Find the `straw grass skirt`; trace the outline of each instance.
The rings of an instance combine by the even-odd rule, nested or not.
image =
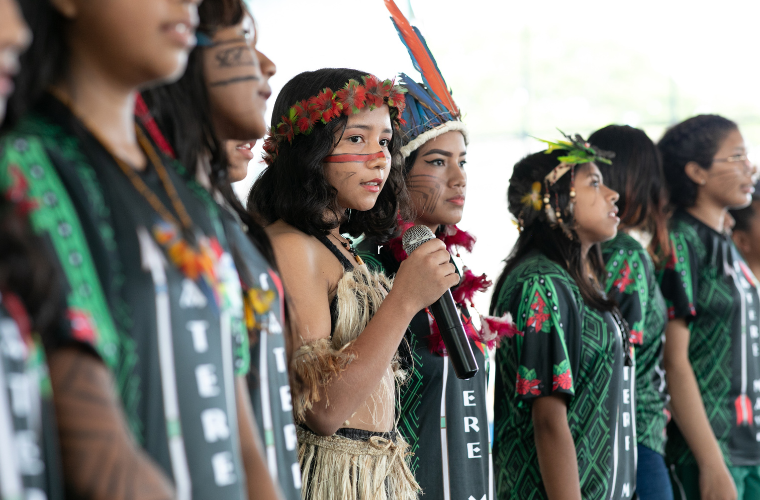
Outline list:
[[[419,488],[407,463],[409,446],[397,432],[377,433],[355,429],[340,429],[334,436],[319,436],[304,428],[298,426],[299,457],[302,473],[302,498],[308,500],[417,500]]]

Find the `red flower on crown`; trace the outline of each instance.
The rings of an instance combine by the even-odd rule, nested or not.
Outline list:
[[[337,99],[343,103],[343,114],[348,115],[358,112],[365,107],[366,91],[365,87],[361,86],[358,81],[351,79],[344,88],[336,92]]]
[[[294,119],[296,126],[301,133],[306,133],[311,130],[314,124],[321,119],[322,113],[316,109],[316,105],[310,104],[307,100],[303,100],[295,105],[292,109],[294,110]]]
[[[289,142],[293,140],[295,133],[293,123],[289,117],[283,117],[283,121],[277,125],[277,135],[281,136],[286,138]]]
[[[310,98],[308,102],[310,106],[314,106],[314,109],[320,113],[322,123],[326,124],[333,119],[340,116],[342,111],[342,104],[336,100],[336,95],[331,89],[326,88],[319,94]]]
[[[364,76],[364,81],[366,92],[366,104],[369,105],[370,109],[375,109],[385,104],[385,98],[387,94],[384,96],[382,85],[378,78],[373,75]]]

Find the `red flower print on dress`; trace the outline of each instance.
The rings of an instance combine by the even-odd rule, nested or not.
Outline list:
[[[535,300],[530,308],[530,316],[527,321],[526,326],[530,327],[532,326],[536,332],[542,331],[544,323],[550,318],[550,314],[544,312],[546,305],[539,292],[535,292]]]
[[[631,271],[629,264],[626,260],[620,272],[620,277],[613,282],[613,286],[621,292],[625,292],[626,289],[629,284],[633,283],[634,280],[630,277]]]
[[[572,374],[570,368],[569,362],[565,358],[561,363],[553,366],[553,383],[552,387],[553,391],[561,390],[572,390],[573,388]]]
[[[536,374],[534,369],[528,370],[525,366],[520,366],[518,370],[517,377],[516,391],[520,395],[525,395],[529,394],[534,395],[540,395],[541,393],[539,386],[541,382],[540,380],[536,379]]]
[[[21,216],[25,216],[38,207],[37,202],[28,197],[28,193],[29,185],[27,180],[17,165],[11,164],[8,169],[11,179],[11,183],[5,194],[6,199],[15,205],[15,209]]]
[[[665,268],[669,270],[674,270],[678,260],[676,252],[675,243],[674,241],[671,241],[671,249],[670,258],[666,264]]]
[[[643,344],[643,330],[639,331],[631,329],[630,331],[630,335],[629,337],[632,344],[641,345]]]

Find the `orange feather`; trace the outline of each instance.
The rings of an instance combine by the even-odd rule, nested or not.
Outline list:
[[[422,74],[430,89],[446,108],[448,109],[452,116],[458,116],[459,112],[458,108],[454,102],[444,80],[439,71],[435,62],[432,58],[426,45],[419,37],[395,3],[394,0],[384,0],[386,6],[389,11],[398,31],[411,54],[417,68]]]

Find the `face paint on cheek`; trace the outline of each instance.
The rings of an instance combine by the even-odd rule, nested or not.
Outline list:
[[[433,213],[437,205],[443,188],[437,177],[421,174],[419,175],[412,175],[408,177],[406,183],[409,191],[419,196],[423,204],[422,213]]]
[[[246,45],[222,49],[214,55],[219,68],[232,68],[244,66],[256,66],[257,62],[254,57],[251,49]]]
[[[228,79],[218,81],[210,83],[209,86],[212,87],[220,86],[224,86],[236,83],[251,81],[258,81],[261,79],[257,76],[253,75],[247,75],[245,76],[240,76]]]
[[[370,161],[376,159],[386,158],[385,152],[379,152],[372,154],[356,154],[330,155],[324,158],[324,162],[335,163],[341,163],[364,162]]]

